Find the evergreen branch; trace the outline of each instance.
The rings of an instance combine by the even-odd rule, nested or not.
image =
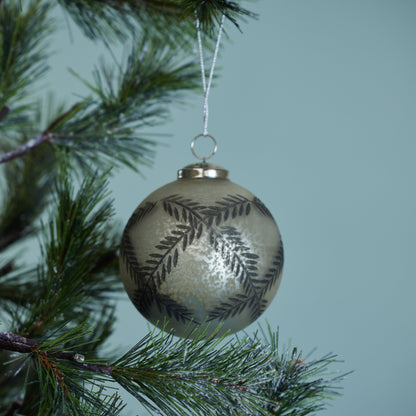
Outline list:
[[[97,410],[103,407],[96,401],[102,392],[93,395],[78,385],[88,379],[98,381],[115,380],[151,411],[156,411],[160,414],[176,416],[188,414],[199,415],[219,415],[219,405],[221,415],[249,414],[254,415],[306,415],[324,408],[327,399],[339,394],[334,387],[346,374],[328,379],[328,367],[336,361],[336,356],[332,354],[307,362],[296,349],[279,351],[278,346],[278,333],[269,331],[270,340],[254,338],[224,342],[224,337],[207,336],[205,327],[194,330],[189,339],[174,339],[173,334],[154,330],[124,355],[109,365],[86,358],[77,352],[89,344],[83,341],[88,330],[83,324],[55,338],[40,342],[7,332],[0,333],[0,348],[29,355],[34,358],[37,377],[30,382],[38,387],[43,394],[40,409],[47,409],[46,415],[63,405],[68,406],[68,398],[73,398],[78,406],[80,397],[84,397]],[[79,408],[69,408],[77,415]]]
[[[33,233],[37,228],[32,226],[49,201],[49,195],[55,176],[56,157],[51,145],[51,130],[69,117],[78,109],[76,105],[69,110],[58,115],[51,121],[46,129],[33,138],[25,142],[18,148],[0,156],[0,162],[5,164],[4,174],[5,178],[3,192],[5,197],[2,202],[0,213],[0,251],[4,250],[16,242]]]
[[[182,0],[181,2],[183,6],[184,14],[190,17],[197,17],[200,23],[202,31],[212,35],[216,26],[220,24],[222,14],[224,14],[226,18],[232,22],[240,31],[241,29],[238,23],[238,19],[244,19],[245,17],[256,18],[256,14],[244,8],[240,7],[236,1],[222,0],[212,0],[208,1],[192,0]]]
[[[28,102],[24,103],[22,99],[22,104],[16,104],[10,103],[11,107],[7,106],[3,107],[0,123],[0,153],[9,152],[12,147],[16,147],[16,144],[21,142],[22,135],[29,137],[32,132],[34,123],[33,118],[33,114],[37,112],[33,102]]]
[[[18,148],[2,155],[0,155],[0,164],[5,163],[17,158],[25,155],[39,146],[43,144],[51,141],[53,137],[52,132],[56,130],[62,124],[67,120],[71,118],[75,113],[81,109],[82,105],[80,103],[75,105],[65,112],[56,117],[43,132],[39,133],[36,137],[31,139],[23,144]]]
[[[84,416],[89,415],[117,415],[124,406],[117,394],[107,395],[103,382],[108,381],[111,371],[110,367],[99,362],[92,360],[85,362],[85,356],[76,352],[81,348],[85,351],[89,344],[97,344],[96,340],[87,340],[90,332],[86,324],[81,324],[72,329],[63,331],[61,336],[47,339],[41,342],[11,333],[0,333],[0,348],[21,353],[14,361],[22,361],[26,363],[26,397],[19,410],[22,414],[31,414],[48,415],[63,414]],[[87,381],[93,388],[85,386]],[[32,358],[28,362],[27,358]]]
[[[92,373],[96,373],[108,375],[111,375],[112,371],[111,366],[84,362],[85,356],[76,352],[62,352],[59,348],[55,351],[49,347],[47,343],[43,344],[38,342],[33,339],[28,338],[9,332],[0,332],[0,349],[26,354],[37,353],[49,359],[54,359],[67,360],[72,362],[76,365]],[[79,330],[78,326],[76,329]]]
[[[274,357],[271,368],[279,375],[259,388],[259,392],[274,403],[265,405],[269,414],[282,416],[303,415],[309,415],[321,410],[325,409],[327,401],[340,394],[339,389],[336,385],[350,373],[339,374],[334,377],[328,368],[334,363],[339,362],[336,355],[331,353],[308,362],[296,348],[279,350],[279,332],[274,332],[268,326],[268,335],[265,335],[266,340],[270,345]]]
[[[49,224],[49,229],[44,231],[45,241],[42,250],[44,259],[38,270],[38,297],[28,306],[28,310],[18,332],[31,336],[42,333],[49,328],[59,328],[65,321],[79,322],[85,319],[92,312],[102,308],[101,302],[108,303],[109,295],[120,289],[121,285],[114,270],[117,264],[115,257],[115,239],[108,236],[114,235],[109,223],[112,213],[111,201],[107,199],[106,176],[92,176],[86,179],[76,193],[64,170],[60,177],[56,192],[56,212]],[[113,264],[113,270],[109,266],[108,260]],[[106,264],[104,273],[100,270]],[[80,302],[81,297],[84,301]]]
[[[14,305],[21,308],[26,308],[36,302],[42,294],[42,290],[38,283],[38,275],[36,269],[32,269],[20,271],[13,261],[9,261],[4,265],[0,264],[0,299],[2,299],[0,306],[0,314],[2,309],[9,312],[14,308],[8,305]],[[116,294],[121,291],[122,285],[118,275],[118,257],[116,247],[108,247],[108,251],[103,251],[97,258],[93,260],[92,268],[89,274],[88,283],[84,288],[84,295],[95,300],[94,304],[101,301],[105,303],[116,298]]]
[[[1,202],[0,209],[0,253],[21,239],[30,235],[36,230],[34,223],[49,201],[49,193],[51,185],[54,180],[54,172],[48,170],[55,166],[55,158],[50,146],[39,146],[31,150],[24,158],[16,159],[12,162],[6,164],[3,172],[5,180],[1,182],[1,189],[4,196]]]
[[[0,157],[0,164],[26,154],[37,146],[49,142],[56,146],[68,149],[74,160],[82,167],[91,171],[92,161],[96,167],[103,166],[125,164],[135,170],[139,169],[138,164],[150,164],[154,154],[154,141],[145,138],[138,133],[138,129],[155,125],[164,121],[169,113],[168,106],[175,101],[180,101],[183,92],[199,87],[199,70],[195,64],[184,62],[176,49],[169,49],[159,41],[146,42],[144,41],[133,48],[123,70],[116,77],[113,70],[103,67],[95,72],[95,85],[90,85],[96,99],[85,99],[55,118],[42,133],[19,148]],[[118,84],[114,85],[114,78],[118,78]]]
[[[250,343],[245,340],[237,343],[229,342],[224,344],[224,336],[215,338],[215,333],[207,337],[206,326],[196,330],[186,339],[174,339],[172,333],[154,332],[142,339],[139,343],[113,364],[113,376],[117,382],[133,395],[151,411],[157,411],[164,415],[218,415],[218,404],[221,403],[221,415],[252,414],[267,414],[262,406],[265,402],[256,395],[256,386],[273,376],[268,372],[263,371],[268,365],[270,354],[269,348],[258,343]]]
[[[99,390],[91,393],[83,383],[92,376],[98,380],[97,376],[107,376],[111,374],[111,367],[93,362],[85,363],[83,355],[69,351],[71,341],[84,337],[87,332],[81,325],[73,330],[65,333],[65,335],[49,341],[41,343],[12,333],[4,332],[0,334],[0,364],[7,365],[11,375],[5,378],[4,373],[0,373],[0,388],[8,381],[8,395],[0,398],[0,411],[9,408],[8,414],[13,415],[18,410],[20,414],[37,414],[41,415],[58,414],[85,415],[117,415],[124,406],[119,400],[117,395],[108,396],[98,384]],[[60,413],[58,400],[70,401],[78,404],[81,398],[83,412],[71,411]],[[19,394],[11,393],[10,388],[17,382],[21,382],[20,389],[17,384],[17,393],[22,392],[22,385],[26,383],[27,392],[36,395],[25,399],[24,404],[19,398]],[[11,351],[20,353],[17,358],[11,359],[12,355],[6,356],[1,351]],[[38,377],[34,374],[33,367],[27,359],[32,357],[35,361]],[[45,379],[55,381],[51,386],[45,385],[42,377],[46,373]],[[77,342],[74,348],[82,347],[85,352],[86,344]],[[11,405],[5,407],[6,399],[15,400]],[[64,391],[64,397],[58,396]],[[66,345],[63,351],[61,345]],[[47,396],[52,393],[53,398]],[[23,373],[23,377],[17,377]],[[36,407],[40,407],[36,413]]]
[[[22,156],[26,154],[35,148],[41,145],[46,142],[48,142],[52,139],[50,135],[46,133],[42,133],[35,137],[36,138],[31,139],[18,148],[14,150],[4,154],[0,156],[0,164],[8,162],[14,159]]]
[[[164,43],[175,44],[179,38],[189,44],[194,44],[195,36],[195,16],[197,15],[202,24],[202,30],[209,35],[213,34],[215,26],[219,23],[222,14],[235,25],[239,28],[238,20],[247,17],[255,17],[255,14],[241,7],[235,1],[221,0],[210,1],[190,0],[107,0],[102,1],[94,0],[59,0],[61,4],[87,37],[94,39],[102,38],[108,40],[118,39],[125,40],[128,32],[137,30],[137,25],[149,37],[162,39]],[[169,27],[169,31],[166,31],[165,27]]]
[[[8,309],[7,304],[9,303],[23,307],[29,303],[33,302],[39,294],[38,285],[32,280],[36,273],[32,270],[23,272],[19,272],[16,265],[12,264],[5,264],[0,271],[0,297],[2,300],[2,304],[0,309],[6,310]]]
[[[48,69],[46,62],[47,55],[44,51],[47,39],[53,28],[51,21],[48,15],[52,5],[48,2],[42,2],[38,0],[32,0],[22,7],[21,2],[14,0],[10,0],[0,4],[0,109],[27,97],[27,87],[32,86],[34,80],[38,80]]]
[[[137,30],[137,24],[143,27],[143,31],[148,36],[158,36],[166,41],[173,37],[173,34],[180,35],[180,30],[186,31],[185,26],[180,23],[180,19],[182,10],[181,5],[173,1],[165,0],[106,0],[102,1],[96,0],[59,0],[60,3],[87,37],[94,39],[104,39],[110,41],[116,39],[125,40],[130,32]],[[164,28],[171,27],[170,35],[167,35]]]
[[[25,155],[36,148],[47,143],[70,150],[73,158],[81,167],[90,170],[93,162],[96,167],[103,167],[103,161],[107,161],[107,165],[125,164],[135,170],[139,169],[138,164],[150,164],[154,154],[155,141],[147,139],[138,133],[139,129],[159,124],[164,121],[169,113],[168,107],[175,101],[180,101],[184,91],[199,88],[199,70],[194,63],[184,62],[181,55],[176,48],[168,48],[159,40],[140,42],[134,46],[123,70],[116,76],[113,70],[104,66],[95,72],[95,85],[89,85],[95,95],[95,99],[86,99],[76,104],[66,111],[55,117],[43,131],[20,147],[0,156],[0,163],[4,163]],[[117,85],[113,83],[117,78]]]

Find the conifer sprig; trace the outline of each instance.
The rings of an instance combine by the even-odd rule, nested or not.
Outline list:
[[[99,166],[103,161],[115,165],[124,164],[137,171],[140,165],[150,164],[154,153],[155,142],[139,132],[164,122],[169,114],[169,107],[174,103],[180,103],[184,92],[199,88],[199,71],[197,65],[184,58],[180,50],[166,47],[159,39],[135,43],[123,68],[117,72],[104,64],[94,72],[94,84],[86,83],[93,94],[92,98],[86,99],[77,105],[72,113],[50,129],[53,144],[66,147],[81,166],[88,167],[93,161],[95,166]]]
[[[48,53],[45,48],[47,40],[53,29],[52,21],[49,17],[49,12],[51,5],[48,1],[32,0],[23,4],[16,0],[7,0],[0,3],[0,112],[1,116],[0,131],[6,126],[9,110],[13,111],[14,118],[17,111],[21,111],[27,107],[19,108],[18,104],[23,99],[27,102],[28,92],[33,86],[48,69],[47,61]]]
[[[304,416],[313,414],[326,408],[329,400],[334,398],[340,394],[339,384],[349,373],[334,373],[330,366],[340,362],[335,354],[329,353],[317,359],[307,359],[297,348],[283,347],[279,346],[279,332],[271,330],[269,325],[267,335],[263,331],[263,336],[269,344],[273,353],[273,358],[270,365],[270,369],[276,376],[271,380],[260,386],[259,393],[270,401],[264,406],[271,415],[287,416],[300,415]]]
[[[186,15],[193,18],[197,17],[200,23],[202,31],[209,35],[212,35],[216,26],[220,23],[222,14],[224,14],[225,18],[232,22],[237,28],[241,30],[238,20],[242,20],[246,17],[254,18],[258,15],[244,8],[240,5],[241,1],[217,0],[204,1],[196,0],[178,0],[182,5]]]
[[[33,151],[25,157],[6,164],[2,172],[2,180],[0,183],[0,191],[2,194],[2,198],[0,202],[0,253],[26,237],[33,235],[37,228],[35,225],[36,220],[46,207],[49,199],[49,193],[53,182],[55,178],[55,174],[53,169],[55,165],[55,158],[54,154],[49,146],[43,146]]]
[[[98,415],[118,415],[125,406],[114,389],[105,389],[105,382],[109,379],[102,376],[102,372],[96,370],[100,367],[95,364],[83,365],[83,356],[77,353],[77,349],[84,348],[89,344],[84,340],[89,338],[89,326],[84,323],[72,328],[59,332],[63,335],[52,337],[50,336],[41,343],[9,333],[0,333],[0,345],[7,350],[16,351],[22,353],[10,361],[16,367],[23,365],[28,383],[26,397],[23,403],[18,406],[19,414],[54,415],[58,414],[79,416]]]
[[[139,170],[140,166],[150,164],[154,155],[155,141],[146,137],[146,133],[139,133],[165,121],[170,112],[169,106],[175,103],[181,103],[185,91],[199,88],[200,74],[196,64],[184,58],[179,48],[168,48],[158,38],[135,43],[123,68],[117,71],[103,64],[94,74],[94,84],[86,83],[93,96],[80,101],[69,109],[58,115],[36,139],[24,144],[18,149],[0,157],[0,162],[5,162],[28,153],[38,147],[50,144],[66,149],[79,166],[85,169],[113,166],[126,165],[135,170]]]
[[[114,224],[110,223],[113,212],[111,201],[107,198],[106,175],[93,175],[86,179],[77,191],[64,171],[59,177],[56,192],[55,212],[48,224],[44,226],[44,242],[41,248],[42,260],[38,267],[36,298],[26,305],[27,310],[20,322],[19,333],[29,336],[38,336],[48,330],[61,327],[66,322],[80,323],[92,314],[99,312],[108,305],[111,296],[122,288],[117,274],[116,243]],[[107,272],[104,278],[101,269],[104,264]]]
[[[255,14],[240,6],[239,2],[226,0],[213,0],[207,1],[193,0],[65,0],[59,0],[73,19],[88,37],[94,39],[103,38],[110,40],[126,38],[126,32],[139,29],[152,37],[157,37],[168,43],[175,43],[179,39],[189,46],[189,40],[194,41],[195,29],[195,16],[199,18],[202,30],[208,35],[212,35],[215,28],[221,19],[222,14],[236,26],[240,29],[239,20],[245,17],[255,17]],[[167,26],[170,30],[166,31]]]
[[[81,324],[74,328],[61,332],[61,336],[50,336],[41,343],[8,333],[0,333],[0,347],[26,354],[32,358],[32,364],[28,367],[33,385],[42,397],[42,414],[48,414],[52,402],[55,409],[66,409],[70,415],[106,414],[108,400],[115,401],[121,410],[123,405],[116,394],[108,395],[104,388],[107,381],[115,381],[134,396],[150,411],[166,416],[203,415],[308,415],[324,408],[324,400],[338,394],[334,387],[342,377],[330,377],[326,368],[336,360],[336,355],[328,355],[316,360],[308,361],[295,349],[282,349],[277,346],[278,332],[270,331],[270,339],[251,337],[226,341],[224,337],[206,336],[205,328],[196,329],[189,339],[176,339],[173,335],[156,329],[150,332],[135,346],[114,362],[93,359],[78,353],[94,342],[88,338],[88,326]],[[80,389],[80,384],[88,381],[94,389]],[[27,360],[22,354],[17,360]]]
[[[268,346],[246,340],[224,343],[225,335],[216,339],[217,332],[207,337],[206,327],[203,326],[192,333],[189,339],[175,339],[172,333],[153,331],[112,365],[112,373],[117,382],[133,395],[151,411],[162,411],[162,414],[176,416],[183,415],[187,413],[195,415],[217,415],[219,411],[218,403],[221,403],[221,415],[254,414],[267,414],[256,392],[256,387],[274,376],[267,370],[271,354]]]
[[[106,39],[106,41],[113,41],[117,39],[124,40],[128,38],[129,32],[136,30],[142,30],[147,32],[147,36],[158,36],[166,41],[175,38],[181,31],[186,32],[186,25],[180,23],[182,11],[180,2],[168,0],[59,0],[59,2],[65,9],[71,17],[84,33],[88,37],[94,39]],[[170,27],[172,31],[166,31],[166,27]],[[179,38],[183,38],[183,34]]]

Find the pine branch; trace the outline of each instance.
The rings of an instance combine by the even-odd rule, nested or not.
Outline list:
[[[43,132],[17,149],[0,156],[0,164],[26,154],[34,149],[47,143],[68,149],[74,160],[84,169],[91,170],[92,162],[95,167],[124,164],[137,171],[140,164],[150,164],[153,157],[155,142],[144,137],[139,133],[140,129],[147,128],[165,121],[169,113],[169,106],[174,102],[180,102],[184,91],[199,88],[199,70],[194,63],[184,61],[177,49],[168,49],[159,39],[135,44],[123,69],[117,74],[111,69],[105,66],[95,72],[95,85],[87,84],[96,97],[83,100],[55,118]]]
[[[34,149],[23,158],[7,163],[3,171],[4,179],[0,186],[3,196],[0,206],[0,252],[5,250],[17,242],[33,234],[37,228],[34,224],[36,220],[48,203],[48,198],[51,185],[54,180],[54,174],[53,170],[56,161],[54,155],[50,146],[45,145]]]
[[[215,26],[219,23],[222,14],[235,25],[239,28],[238,20],[247,17],[255,17],[255,14],[239,6],[237,2],[225,0],[213,0],[209,1],[193,0],[106,0],[102,1],[94,0],[59,0],[61,4],[84,33],[93,40],[103,38],[110,41],[116,39],[126,39],[127,32],[140,30],[149,37],[162,39],[164,43],[174,44],[180,38],[182,43],[185,39],[187,44],[194,42],[195,30],[195,16],[197,15],[201,23],[202,30],[209,35],[213,34]],[[165,31],[168,26],[170,31]]]
[[[85,0],[60,0],[59,2],[87,37],[94,39],[104,39],[107,41],[112,41],[116,39],[124,40],[128,39],[129,33],[138,30],[140,26],[144,26],[143,30],[147,35],[153,37],[158,35],[166,41],[174,35],[166,35],[166,31],[162,28],[170,27],[174,33],[179,33],[180,25],[184,31],[184,25],[178,24],[181,10],[180,6],[171,1],[157,0],[109,0],[99,1],[95,0],[91,1]]]
[[[197,17],[200,22],[201,30],[209,35],[213,35],[215,27],[219,25],[223,14],[230,21],[240,30],[241,30],[238,20],[244,19],[245,17],[256,18],[256,14],[240,6],[238,2],[226,0],[211,0],[207,1],[193,0],[181,0],[181,4],[183,5],[184,14],[190,17]]]
[[[86,160],[96,162],[109,161],[112,165],[122,163],[137,171],[139,164],[148,164],[153,160],[155,142],[144,137],[140,131],[165,121],[169,113],[169,107],[175,102],[181,102],[183,92],[198,88],[199,84],[199,71],[196,65],[184,59],[180,51],[175,48],[168,48],[158,39],[135,44],[122,70],[117,73],[103,64],[95,73],[95,83],[88,85],[94,95],[93,99],[84,101],[85,106],[71,119],[53,131],[53,143],[67,147],[81,166],[87,165]],[[118,157],[114,158],[115,153]]]
[[[45,51],[46,41],[53,28],[52,23],[47,14],[51,8],[50,2],[41,2],[41,0],[31,0],[22,7],[21,2],[14,0],[10,0],[0,4],[0,109],[11,107],[19,101],[27,98],[27,89],[47,71],[48,67],[46,61],[48,55]]]
[[[3,163],[8,162],[14,159],[22,156],[26,154],[35,148],[41,145],[46,142],[48,142],[51,140],[51,136],[48,134],[42,133],[35,137],[36,138],[31,139],[18,148],[14,150],[0,156],[0,164]]]
[[[105,392],[103,381],[108,372],[105,366],[93,363],[85,364],[83,355],[73,352],[85,345],[84,339],[88,332],[88,328],[84,325],[80,325],[70,330],[65,332],[59,337],[45,341],[40,344],[36,343],[31,347],[31,367],[33,374],[32,388],[36,388],[41,395],[35,398],[26,396],[27,402],[23,404],[22,413],[35,410],[37,414],[53,415],[58,411],[62,414],[78,415],[107,414],[118,414],[124,406],[121,402],[117,394],[109,395]],[[88,380],[93,383],[93,388],[87,388],[84,383]],[[34,342],[29,339],[29,343]]]
[[[270,355],[270,351],[267,346],[245,340],[236,343],[230,342],[224,343],[225,336],[216,338],[217,332],[208,337],[206,333],[207,327],[203,325],[195,330],[188,339],[174,339],[172,333],[151,333],[113,364],[113,375],[118,383],[133,395],[151,411],[158,411],[165,415],[217,415],[221,404],[221,415],[252,414],[267,414],[263,408],[264,400],[260,401],[256,393],[256,386],[273,377],[267,370]]]
[[[43,395],[41,409],[53,403],[69,406],[68,399],[83,397],[77,385],[87,379],[93,379],[98,387],[107,380],[116,381],[150,410],[165,415],[236,415],[240,414],[261,415],[306,415],[322,409],[327,399],[337,394],[333,387],[345,375],[328,379],[326,370],[337,358],[331,354],[307,363],[295,349],[278,351],[278,334],[270,332],[270,340],[253,338],[224,342],[224,337],[206,336],[205,328],[194,331],[190,339],[176,339],[170,334],[155,330],[142,339],[139,343],[120,358],[110,364],[92,360],[78,352],[88,344],[83,341],[88,330],[84,324],[66,332],[61,336],[40,342],[10,333],[0,333],[0,348],[29,355],[35,362],[35,377],[32,382],[38,385]],[[103,407],[96,404],[97,395],[91,397],[89,392],[85,392],[88,401],[97,405],[96,411]],[[54,411],[50,406],[47,411]],[[76,411],[69,414],[80,414]]]
[[[74,189],[64,169],[60,177],[56,192],[56,212],[43,232],[45,240],[41,250],[43,257],[34,277],[32,273],[20,275],[20,279],[6,280],[4,284],[6,290],[8,281],[17,286],[16,294],[20,294],[20,299],[25,299],[25,293],[28,289],[26,281],[38,281],[33,293],[35,296],[32,302],[25,301],[25,311],[13,317],[19,332],[29,336],[38,335],[54,328],[60,328],[66,322],[78,323],[86,319],[91,313],[101,311],[121,287],[117,272],[118,264],[116,252],[119,238],[110,221],[112,213],[111,201],[107,199],[106,175],[100,177],[96,175],[86,179],[78,191]],[[11,290],[1,293],[2,286],[0,286],[0,295],[12,301],[7,295]]]
[[[320,358],[309,361],[302,357],[302,353],[295,347],[291,349],[286,348],[280,351],[278,331],[274,332],[268,326],[268,335],[263,334],[270,344],[274,357],[270,368],[280,375],[260,387],[260,393],[273,402],[265,406],[271,415],[287,416],[298,415],[309,415],[326,408],[327,402],[340,394],[338,383],[352,372],[334,375],[334,370],[329,371],[329,367],[335,363],[339,363],[335,354],[330,353]]]
[[[54,352],[50,350],[45,350],[44,346],[36,341],[10,332],[0,332],[0,349],[26,354],[37,352],[40,354],[47,355],[49,359],[57,359],[68,360],[85,369],[91,372],[103,374],[111,376],[112,370],[111,366],[88,363],[84,363],[85,358],[84,355],[75,352],[64,352],[60,351]]]

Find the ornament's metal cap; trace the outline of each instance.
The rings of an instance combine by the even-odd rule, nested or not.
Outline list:
[[[218,165],[207,163],[197,163],[189,165],[178,171],[178,179],[196,179],[200,178],[217,179],[228,179],[228,170],[224,169]]]

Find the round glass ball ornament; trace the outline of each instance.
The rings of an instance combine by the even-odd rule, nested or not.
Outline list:
[[[141,314],[155,325],[161,327],[168,321],[167,329],[174,329],[176,335],[186,336],[197,327],[208,324],[208,332],[212,332],[221,324],[218,336],[226,331],[235,332],[244,328],[257,319],[266,309],[274,297],[280,284],[283,266],[283,247],[279,229],[270,212],[260,200],[247,190],[229,180],[227,170],[209,163],[198,163],[187,166],[178,172],[178,179],[160,188],[147,197],[136,209],[127,224],[123,234],[120,252],[120,271],[125,288],[131,300]]]

